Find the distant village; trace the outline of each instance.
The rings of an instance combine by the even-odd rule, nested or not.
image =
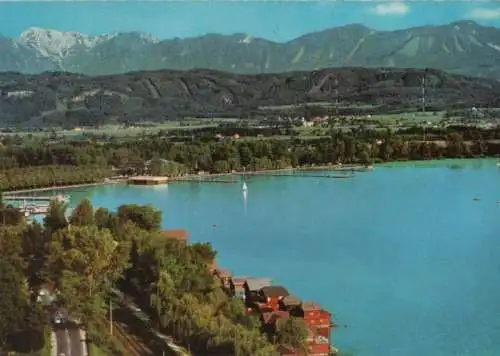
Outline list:
[[[240,118],[186,118],[174,120],[176,124],[150,122],[141,122],[117,124],[112,125],[115,130],[107,130],[106,134],[113,135],[113,131],[126,133],[140,130],[150,131],[157,129],[163,129],[164,124],[169,131],[178,129],[187,130],[201,130],[205,128],[218,128],[225,129],[230,128],[263,130],[271,128],[295,130],[300,129],[313,129],[332,128],[347,131],[357,128],[373,129],[388,128],[395,130],[413,127],[444,128],[451,126],[465,126],[483,129],[492,129],[500,126],[500,110],[494,109],[472,107],[468,109],[449,110],[444,112],[429,112],[415,111],[406,113],[372,114],[367,110],[354,114],[345,115],[328,113],[327,115],[311,115],[301,116],[284,110],[279,113],[270,113],[266,115],[258,115],[254,117]],[[50,133],[54,136],[65,133],[70,135],[79,136],[105,134],[96,127],[83,125],[63,128],[39,127],[26,128],[8,127],[0,128],[0,134],[32,133],[41,132]],[[238,139],[240,136],[228,137],[221,134],[214,137],[218,139]],[[322,108],[321,112],[326,112]]]

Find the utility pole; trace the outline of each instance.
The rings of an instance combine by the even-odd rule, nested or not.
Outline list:
[[[422,112],[425,113],[425,73],[421,80],[421,92],[422,98],[421,96],[422,106]]]
[[[113,335],[113,324],[112,307],[112,301],[110,296],[109,304],[109,308],[110,322],[110,335]]]

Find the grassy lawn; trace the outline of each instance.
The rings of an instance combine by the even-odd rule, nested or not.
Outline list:
[[[107,356],[107,354],[96,346],[95,344],[90,343],[88,349],[89,356]]]
[[[165,130],[165,131],[177,129],[183,130],[200,128],[215,127],[223,123],[229,123],[237,121],[239,119],[223,118],[187,118],[182,121],[170,121],[151,125],[147,127],[141,126],[133,126],[126,128],[121,125],[105,125],[97,129],[88,128],[84,128],[72,130],[55,130],[58,136],[80,136],[85,134],[100,135],[106,134],[107,135],[119,137],[128,136],[137,136],[143,134],[143,133],[150,134],[156,133],[161,130]],[[1,133],[4,135],[21,135],[19,136],[31,135],[35,137],[48,137],[52,134],[49,132],[15,132],[11,133]]]
[[[433,122],[441,121],[444,117],[445,112],[414,112],[410,113],[390,114],[372,115],[370,119],[380,121],[381,123],[392,122],[399,120],[411,120],[415,122],[424,122],[428,121]]]
[[[333,107],[337,107],[340,109],[367,109],[372,108],[375,106],[370,104],[360,105],[352,105],[346,106],[341,104],[337,104],[333,101],[331,102],[308,102],[297,104],[278,105],[264,106],[259,107],[260,110],[268,110],[272,111],[281,110],[285,110],[294,108],[302,106],[312,106],[328,108]]]

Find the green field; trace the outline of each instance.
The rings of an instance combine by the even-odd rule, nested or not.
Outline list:
[[[217,127],[222,124],[233,123],[239,123],[238,127],[257,127],[259,122],[257,119],[217,118],[186,118],[182,120],[159,123],[145,123],[135,126],[127,126],[115,124],[105,125],[99,128],[76,128],[71,130],[55,129],[51,131],[37,132],[22,132],[0,133],[0,135],[17,135],[49,138],[53,136],[61,137],[86,138],[104,135],[119,138],[130,138],[138,136],[155,134],[161,131],[199,129],[213,127]],[[349,130],[363,126],[368,129],[383,130],[388,128],[394,129],[416,125],[435,125],[445,120],[452,120],[460,118],[445,118],[446,111],[439,112],[411,112],[392,114],[380,114],[342,117],[322,126],[300,127],[294,129],[299,137],[305,139],[328,135],[332,129]],[[269,109],[292,107],[292,105],[285,106],[265,107]],[[331,105],[328,103],[313,103],[317,105]],[[273,138],[282,138],[275,135]]]
[[[184,130],[200,128],[216,127],[220,124],[238,121],[238,119],[213,118],[201,118],[191,119],[189,118],[182,121],[170,121],[162,123],[152,123],[149,125],[142,125],[125,127],[124,125],[105,125],[97,129],[91,128],[76,128],[71,130],[57,129],[52,130],[58,135],[63,136],[101,135],[107,135],[120,137],[131,136],[138,136],[144,134],[153,134],[163,130],[164,131],[175,130]],[[1,133],[0,135],[22,135],[20,136],[30,135],[38,137],[48,137],[54,134],[48,131],[40,132],[30,132],[20,131],[18,132]]]
[[[89,356],[107,356],[107,353],[106,353],[99,348],[94,344],[90,343],[89,346],[88,352]]]
[[[406,121],[406,120],[417,123],[427,122],[428,121],[433,123],[441,121],[445,118],[445,112],[443,111],[441,112],[419,112],[405,113],[393,114],[371,115],[370,117],[364,116],[362,118],[378,121],[382,123],[388,123],[400,120]]]

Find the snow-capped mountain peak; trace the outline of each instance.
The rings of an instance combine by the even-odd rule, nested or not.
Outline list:
[[[89,36],[76,32],[63,32],[55,30],[36,27],[31,27],[27,29],[19,36],[18,41],[28,47],[32,48],[38,52],[41,56],[50,58],[56,60],[60,60],[72,53],[74,49],[89,49],[104,40],[108,39],[108,36]]]

